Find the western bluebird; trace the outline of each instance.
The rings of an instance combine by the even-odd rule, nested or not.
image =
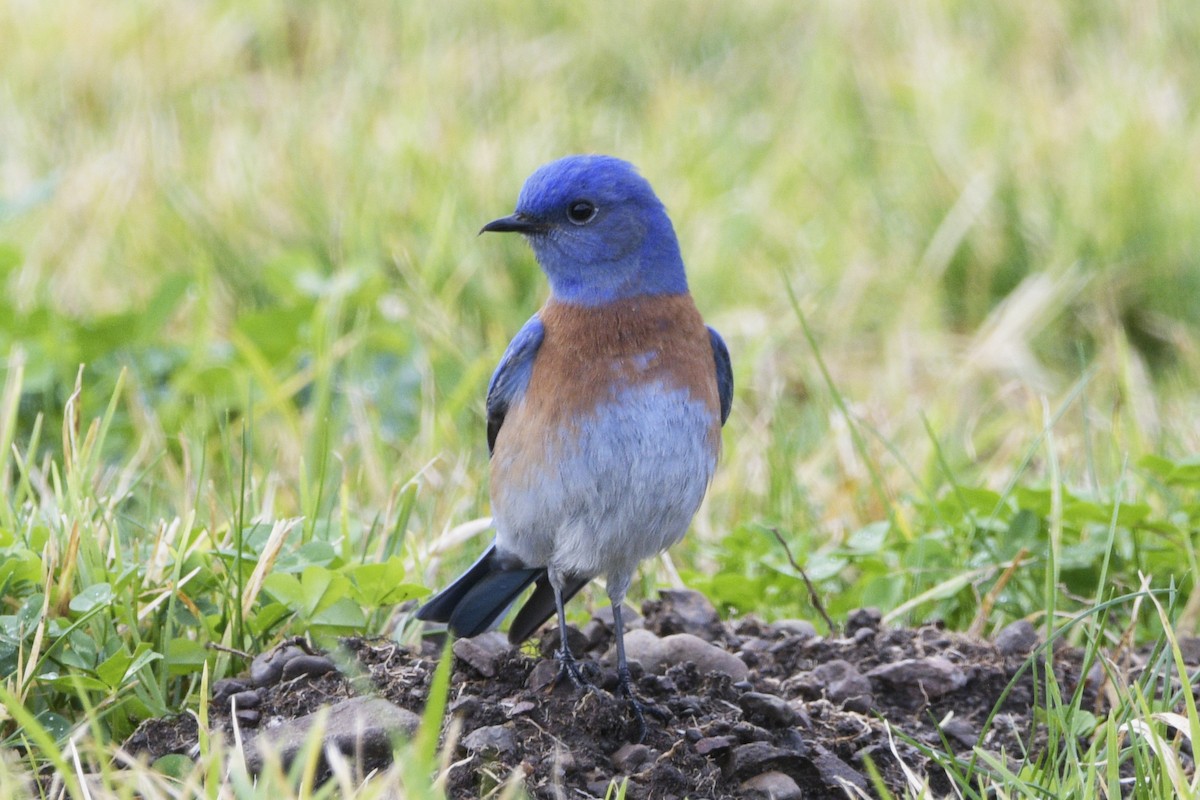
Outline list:
[[[645,731],[642,707],[634,695],[625,654],[621,606],[638,564],[681,540],[711,481],[720,448],[720,430],[731,409],[733,382],[729,352],[719,334],[704,323],[690,295],[676,234],[662,202],[630,163],[608,156],[576,155],[541,166],[522,186],[515,214],[487,223],[480,232],[519,232],[525,236],[550,283],[550,298],[513,338],[490,381],[486,402],[491,498],[496,534],[493,544],[471,568],[417,611],[418,619],[445,622],[458,637],[472,637],[495,626],[529,583],[536,586],[510,626],[509,641],[522,642],[556,612],[560,631],[559,671],[578,685],[586,684],[568,645],[563,605],[592,578],[604,575],[614,617],[620,689],[635,713],[640,741]]]

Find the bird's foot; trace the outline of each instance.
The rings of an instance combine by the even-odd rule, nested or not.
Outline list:
[[[634,692],[631,675],[628,668],[619,668],[618,673],[618,691],[627,701],[634,717],[634,734],[631,740],[631,744],[640,744],[647,734],[646,714],[650,714],[661,722],[665,722],[670,719],[670,714],[664,709],[654,704],[642,701]]]
[[[564,647],[554,652],[559,664],[559,670],[550,687],[555,688],[562,683],[567,678],[575,688],[583,689],[592,685],[586,678],[578,662],[568,649]]]

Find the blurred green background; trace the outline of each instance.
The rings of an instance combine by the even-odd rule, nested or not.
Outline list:
[[[1046,549],[1045,526],[1014,526],[1013,486],[1064,485],[1110,509],[1126,466],[1154,453],[1171,465],[1200,451],[1200,57],[1200,6],[1192,2],[879,4],[855,2],[484,4],[452,2],[6,2],[0,10],[0,336],[9,405],[1,438],[10,496],[2,522],[11,542],[35,528],[66,536],[72,515],[53,478],[73,430],[102,414],[126,369],[82,511],[106,541],[130,544],[178,517],[213,537],[302,515],[301,538],[365,560],[402,552],[414,583],[435,583],[480,549],[487,510],[483,402],[487,377],[509,338],[545,298],[545,284],[521,241],[476,238],[481,223],[510,211],[524,177],[541,163],[571,152],[606,152],[634,161],[656,188],[676,222],[697,303],[730,344],[739,386],[722,466],[692,536],[661,564],[648,564],[645,589],[680,574],[718,594],[727,609],[795,612],[807,603],[769,532],[775,526],[840,608],[870,601],[892,608],[977,558],[993,566],[1014,555],[978,549],[976,508],[1001,544],[1027,530],[1034,553]],[[967,587],[959,619],[986,587]],[[770,560],[763,584],[744,583]],[[79,400],[69,403],[82,364]]]

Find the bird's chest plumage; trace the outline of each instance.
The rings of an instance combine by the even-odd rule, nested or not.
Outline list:
[[[719,447],[719,404],[712,349],[706,329],[688,294],[624,301],[597,309],[551,303],[539,313],[546,330],[524,396],[510,408],[494,445],[491,485],[499,544],[533,565],[555,564],[567,571],[592,575],[609,571],[614,547],[635,563],[679,540],[694,514],[711,478]]]

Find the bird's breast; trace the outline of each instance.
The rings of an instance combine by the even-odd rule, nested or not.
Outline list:
[[[513,546],[535,558],[536,543],[553,541],[557,528],[585,521],[592,534],[616,544],[640,530],[659,528],[664,540],[646,545],[660,550],[682,534],[703,495],[714,468],[720,444],[720,410],[714,358],[708,332],[689,295],[627,300],[598,309],[551,302],[538,314],[546,330],[524,396],[511,407],[498,434],[492,459],[492,502],[501,538],[523,540]]]
[[[600,307],[587,307],[551,301],[538,313],[546,332],[534,363],[530,383],[522,403],[534,416],[553,426],[571,427],[603,405],[613,402],[622,392],[642,386],[656,386],[666,390],[680,390],[712,410],[715,421],[714,434],[719,432],[719,400],[711,342],[701,317],[689,294],[626,299]]]

